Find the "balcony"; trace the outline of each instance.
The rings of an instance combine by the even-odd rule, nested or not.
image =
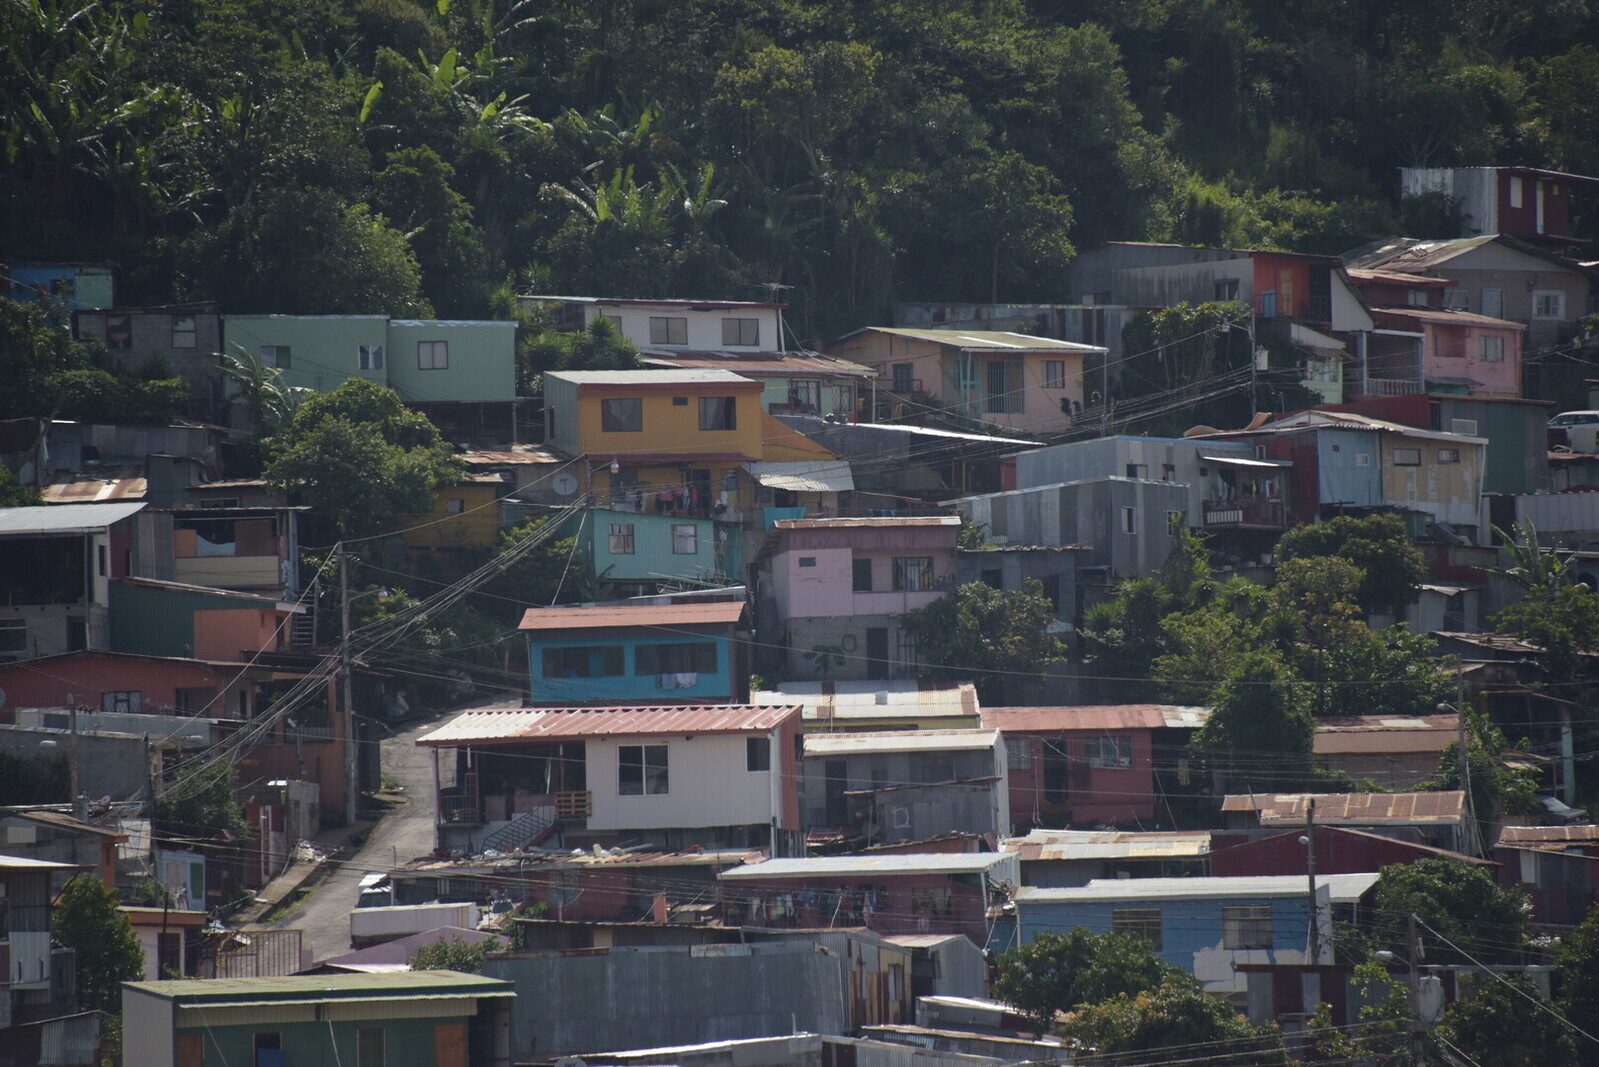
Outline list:
[[[1286,510],[1282,498],[1254,497],[1245,496],[1228,499],[1206,499],[1203,505],[1204,526],[1208,529],[1259,529],[1278,530],[1284,528]]]
[[[1356,395],[1367,397],[1396,397],[1420,394],[1425,390],[1422,381],[1410,379],[1393,379],[1369,378],[1363,388],[1357,385],[1346,386]]]

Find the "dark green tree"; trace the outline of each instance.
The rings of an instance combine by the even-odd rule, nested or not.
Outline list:
[[[20,484],[14,474],[7,468],[0,466],[0,507],[38,506],[43,504],[43,498],[37,487]]]
[[[446,970],[470,974],[481,974],[485,958],[490,952],[499,950],[499,939],[493,938],[477,942],[468,942],[458,937],[444,938],[419,947],[408,963],[411,970]]]
[[[1123,994],[1137,994],[1156,989],[1164,983],[1192,982],[1192,978],[1161,960],[1143,938],[1120,933],[1092,934],[1082,928],[1075,928],[1064,934],[1042,932],[1027,944],[1004,953],[997,961],[998,973],[994,988],[995,996],[1028,1016],[1037,1034],[1053,1033],[1057,1014]]]
[[[181,841],[213,838],[225,833],[235,839],[241,838],[249,830],[243,806],[235,799],[233,771],[227,761],[219,760],[196,770],[187,764],[180,768],[178,779],[171,787],[161,792],[156,805],[155,832],[159,838]]]
[[[461,467],[427,418],[406,408],[394,391],[360,378],[351,378],[331,392],[310,397],[297,407],[287,428],[266,442],[267,460],[263,473],[270,482],[329,517],[344,536],[364,536],[406,525],[408,518],[429,511],[435,488],[452,484],[461,476]]]
[[[1486,963],[1519,962],[1527,946],[1527,903],[1522,891],[1501,889],[1486,869],[1446,857],[1434,857],[1383,868],[1376,887],[1373,910],[1372,941],[1375,947],[1393,951],[1399,959],[1407,958],[1407,919],[1412,913],[1418,917],[1417,931],[1425,960],[1431,963],[1469,963],[1468,955]]]
[[[1228,792],[1289,792],[1315,778],[1312,757],[1315,728],[1306,687],[1278,656],[1269,652],[1248,652],[1241,657],[1237,668],[1220,683],[1215,692],[1211,716],[1190,743],[1194,751],[1208,758],[1223,775]]]
[[[1578,1062],[1576,1040],[1569,1029],[1536,1005],[1545,999],[1535,985],[1522,974],[1499,976],[1488,973],[1472,973],[1471,994],[1459,997],[1448,1007],[1438,1027],[1438,1036],[1481,1067],[1521,1067],[1532,1064],[1573,1064]]]
[[[982,699],[995,700],[1006,677],[1042,678],[1046,665],[1065,659],[1065,647],[1048,629],[1054,621],[1053,609],[1040,583],[1033,579],[1023,590],[999,591],[984,583],[968,583],[923,607],[903,614],[900,626],[914,638],[921,663],[938,677],[973,680]]]
[[[1555,991],[1557,1003],[1569,1014],[1584,1015],[1591,1012],[1593,1004],[1599,1004],[1599,908],[1590,907],[1582,922],[1576,929],[1563,934],[1555,954]]]
[[[1361,609],[1368,614],[1392,613],[1413,601],[1427,571],[1420,553],[1408,535],[1401,519],[1397,515],[1380,514],[1357,518],[1344,516],[1292,528],[1279,540],[1276,555],[1279,563],[1305,558],[1340,557],[1360,568],[1363,576],[1357,596]]]
[[[84,1009],[119,1013],[121,1006],[121,982],[140,979],[144,973],[145,957],[129,919],[119,909],[118,896],[97,875],[83,874],[73,878],[64,886],[51,916],[51,931],[56,942],[75,951],[75,968],[78,1001]]]
[[[1172,1062],[1173,1050],[1199,1048],[1205,1051],[1206,1062],[1224,1067],[1288,1067],[1290,1061],[1276,1026],[1254,1026],[1227,1002],[1204,992],[1197,982],[1189,981],[1164,983],[1158,989],[1133,995],[1120,995],[1076,1011],[1061,1031],[1081,1049],[1078,1061],[1090,1067],[1115,1064],[1119,1067],[1151,1067]]]
[[[432,146],[401,149],[389,155],[386,167],[375,175],[371,204],[375,211],[406,236],[420,269],[422,291],[437,315],[447,318],[481,318],[488,308],[491,279],[499,273],[485,247],[482,235],[472,223],[472,210],[467,200],[453,188],[454,170]]]
[[[1551,592],[1531,594],[1505,608],[1494,617],[1494,625],[1501,631],[1521,638],[1539,649],[1537,660],[1551,681],[1570,682],[1578,676],[1588,656],[1599,650],[1599,594],[1582,585],[1570,584]]]

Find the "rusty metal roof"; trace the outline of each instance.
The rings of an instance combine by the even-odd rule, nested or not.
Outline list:
[[[960,522],[959,516],[907,516],[881,517],[837,517],[806,519],[787,519],[774,521],[774,528],[781,530],[806,529],[871,528],[931,527],[958,526]]]
[[[846,376],[864,378],[876,377],[878,372],[872,368],[840,358],[808,353],[772,353],[764,357],[752,355],[724,355],[714,351],[684,352],[644,349],[641,361],[644,365],[657,368],[696,369],[719,369],[753,377],[807,377]]]
[[[606,736],[630,736],[672,734],[727,734],[768,732],[801,715],[799,705],[688,705],[672,706],[481,709],[464,711],[442,726],[418,738],[417,744],[444,747],[481,744],[574,740]]]
[[[136,500],[143,500],[148,490],[144,464],[126,466],[97,468],[94,472],[70,475],[41,489],[41,496],[47,504],[91,503]]]
[[[552,451],[530,446],[511,446],[504,449],[471,449],[457,454],[457,458],[469,466],[550,464],[568,462],[568,458]]]
[[[1257,812],[1261,826],[1304,825],[1309,801],[1315,800],[1317,823],[1359,825],[1393,824],[1398,825],[1446,825],[1460,822],[1464,809],[1464,794],[1459,790],[1383,794],[1368,793],[1227,795],[1221,808],[1225,812]]]
[[[1411,717],[1381,716],[1347,716],[1324,719],[1318,722],[1315,738],[1315,752],[1319,754],[1360,754],[1439,753],[1458,736],[1457,716],[1443,714]]]
[[[1017,853],[1022,861],[1055,860],[1144,859],[1176,859],[1201,857],[1210,854],[1211,831],[1119,832],[1053,830],[1035,829],[1023,837],[1005,839],[1001,846],[1003,850]]]
[[[737,623],[744,611],[744,601],[737,600],[659,604],[626,604],[574,607],[528,608],[518,628],[523,631],[543,631],[613,627],[666,627],[696,625],[731,625]]]
[[[1070,731],[1102,732],[1112,730],[1175,728],[1199,728],[1208,718],[1210,709],[1175,705],[1133,704],[1129,705],[1044,706],[988,708],[982,711],[982,725],[1009,733],[1050,733]]]
[[[1556,848],[1570,844],[1599,844],[1599,825],[1578,825],[1546,826],[1506,826],[1501,829],[1498,844],[1502,846],[1523,846],[1545,848]]]

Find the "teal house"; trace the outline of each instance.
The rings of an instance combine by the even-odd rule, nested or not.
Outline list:
[[[278,368],[287,385],[321,391],[333,390],[349,378],[362,377],[392,388],[413,404],[510,403],[515,399],[515,323],[510,321],[393,319],[380,315],[306,315],[225,315],[222,332],[225,345],[241,347],[258,358],[264,366]]]
[[[515,993],[511,982],[449,971],[401,971],[383,973],[135,982],[123,983],[124,1062],[145,1067],[469,1067],[512,1067],[510,1016]]]
[[[745,607],[742,596],[735,600],[621,601],[598,605],[527,609],[519,628],[527,636],[531,705],[562,706],[605,704],[645,705],[745,703],[749,693],[749,667],[742,623]]]
[[[661,590],[663,586],[705,587],[738,584],[741,570],[741,538],[728,536],[725,528],[707,519],[620,510],[594,509],[585,512],[578,522],[579,540],[595,575],[633,595],[647,595]]]

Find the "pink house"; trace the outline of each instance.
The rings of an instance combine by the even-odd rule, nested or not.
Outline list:
[[[1457,393],[1479,396],[1518,398],[1522,395],[1522,342],[1526,327],[1518,323],[1462,311],[1416,306],[1373,308],[1372,313],[1378,329],[1419,335],[1420,376],[1426,387],[1423,391]]]
[[[1186,791],[1181,762],[1189,736],[1208,716],[1207,709],[1148,704],[1063,707],[1016,707],[983,709],[983,728],[1000,730],[1007,748],[1012,823],[1017,827],[1150,823],[1156,819],[1159,796]]]
[[[954,587],[958,570],[956,548],[960,520],[954,516],[779,520],[775,525],[777,545],[769,560],[770,574],[762,574],[759,590],[774,605],[777,631],[761,638],[786,647],[788,677],[881,678],[914,676],[917,662],[914,646],[898,626],[901,615],[929,604]],[[807,659],[806,653],[823,650]]]

